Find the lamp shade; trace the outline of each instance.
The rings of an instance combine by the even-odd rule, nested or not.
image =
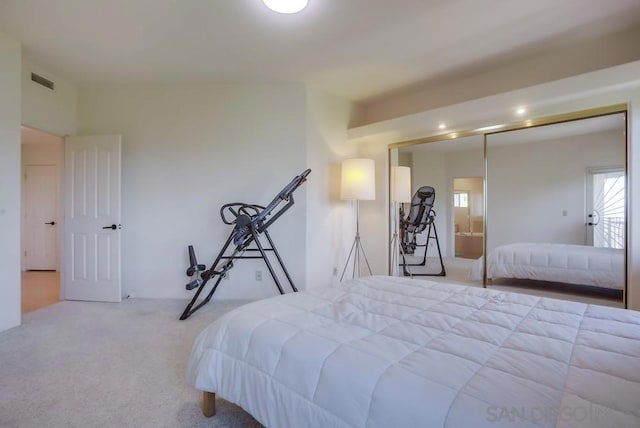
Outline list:
[[[393,166],[392,171],[391,180],[392,202],[411,202],[411,171],[410,167],[402,166]]]
[[[374,160],[370,159],[355,158],[342,161],[341,182],[341,198],[344,200],[375,200],[375,164]]]

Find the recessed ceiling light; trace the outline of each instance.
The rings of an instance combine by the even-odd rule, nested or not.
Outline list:
[[[264,4],[270,9],[276,12],[284,14],[291,14],[299,12],[307,6],[308,0],[263,0]]]
[[[446,128],[446,125],[444,123],[440,123],[438,126],[438,128],[442,130]]]
[[[516,111],[516,114],[519,115],[524,115],[527,111],[525,107],[518,107]]]

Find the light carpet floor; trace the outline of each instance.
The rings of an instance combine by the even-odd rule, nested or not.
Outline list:
[[[611,290],[596,289],[592,287],[571,286],[567,284],[513,279],[504,279],[496,282],[489,286],[490,289],[527,294],[543,297],[607,306],[622,308],[624,307],[621,294]],[[471,267],[476,261],[472,259],[445,257],[443,259],[446,270],[446,276],[416,276],[412,279],[423,280],[428,280],[470,286],[482,287],[482,281],[473,280],[470,276]],[[410,266],[409,270],[413,273],[437,273],[441,271],[439,260],[434,257],[428,257],[425,266]],[[407,256],[407,263],[414,263],[421,262],[422,258],[414,256]]]
[[[259,427],[259,423],[241,409],[221,399],[217,400],[217,415],[206,419],[201,412],[201,394],[185,382],[185,374],[192,343],[199,332],[215,318],[237,306],[240,302],[212,302],[185,321],[177,320],[186,303],[180,300],[158,300],[130,299],[118,304],[63,301],[24,315],[22,326],[0,333],[0,428],[79,427]]]
[[[128,299],[119,304],[64,301],[24,314],[22,326],[0,333],[0,428],[59,427],[69,428],[116,427],[260,427],[259,423],[240,408],[218,398],[217,403],[218,414],[212,418],[205,418],[201,412],[201,394],[185,382],[185,374],[192,343],[199,332],[214,319],[244,302],[212,302],[185,321],[177,320],[187,302],[179,300]],[[600,304],[620,305],[619,300],[507,285],[495,288]],[[468,260],[447,259],[447,276],[415,278],[479,286],[468,279]]]
[[[26,271],[22,273],[22,282],[21,287],[22,293],[22,297],[21,301],[23,314],[52,304],[60,302],[60,276],[59,272],[53,271]]]

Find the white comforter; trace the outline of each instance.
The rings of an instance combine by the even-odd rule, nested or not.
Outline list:
[[[487,261],[487,278],[516,278],[572,284],[586,285],[619,290],[624,289],[624,249],[603,248],[581,245],[556,244],[544,243],[515,243],[497,247],[491,251]],[[472,278],[482,280],[482,257],[473,266]]]
[[[210,391],[241,406],[267,427],[490,427],[640,427],[640,312],[624,310],[427,281],[385,277],[374,277],[346,282],[343,287],[292,293],[245,305],[219,318],[200,334],[193,347],[186,379],[198,389]]]

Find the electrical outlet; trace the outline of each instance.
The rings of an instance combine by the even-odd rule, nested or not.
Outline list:
[[[255,280],[258,281],[262,281],[262,271],[260,270],[256,270],[255,273]]]

